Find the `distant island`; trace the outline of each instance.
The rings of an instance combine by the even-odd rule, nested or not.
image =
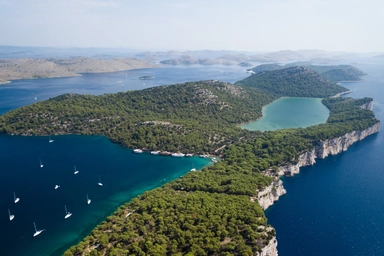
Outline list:
[[[350,65],[324,65],[320,66],[318,65],[314,65],[309,62],[305,63],[301,62],[297,63],[292,63],[284,65],[281,65],[277,63],[269,64],[263,64],[253,68],[247,70],[252,71],[257,74],[258,73],[268,71],[276,70],[299,65],[304,66],[311,69],[319,74],[323,77],[331,81],[336,82],[342,82],[351,81],[349,82],[361,81],[361,76],[367,75],[365,73],[358,69]]]
[[[32,58],[0,59],[0,83],[6,83],[13,80],[22,79],[50,78],[57,77],[63,77],[78,76],[82,73],[91,73],[112,72],[143,68],[149,68],[156,67],[156,65],[134,58],[125,58],[101,59],[82,57],[74,57],[70,58]]]
[[[154,76],[149,76],[151,75],[147,76],[142,76],[138,77],[138,79],[143,80],[154,79]]]
[[[265,201],[271,201],[281,193],[280,175],[293,173],[285,166],[297,166],[330,139],[352,134],[347,141],[355,141],[378,131],[380,124],[370,109],[372,98],[355,99],[349,98],[331,98],[331,96],[348,91],[347,89],[325,78],[309,67],[294,66],[255,74],[234,84],[212,80],[162,86],[138,91],[123,92],[98,96],[66,94],[11,111],[0,117],[0,133],[28,135],[71,134],[97,134],[106,136],[114,142],[128,147],[150,151],[155,150],[216,155],[223,159],[199,172],[194,171],[157,189],[149,191],[120,207],[78,244],[68,249],[63,255],[207,255],[276,255],[276,230],[268,224],[263,211]],[[261,108],[282,96],[308,97],[323,97],[323,103],[331,112],[326,123],[305,128],[280,130],[267,132],[250,131],[239,128],[239,124],[261,118]]]
[[[248,66],[252,62],[264,62],[262,63],[275,62],[310,61],[317,63],[329,63],[350,57],[350,54],[341,52],[328,52],[320,50],[304,50],[292,51],[288,50],[266,53],[257,53],[259,54],[245,52],[225,51],[207,51],[186,51],[182,52],[178,51],[156,52],[147,52],[136,54],[138,58],[149,61],[157,61],[161,64],[168,65],[192,65],[196,64],[203,65],[212,65],[216,64],[227,65],[233,65]]]

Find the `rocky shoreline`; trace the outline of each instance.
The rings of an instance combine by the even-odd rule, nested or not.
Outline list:
[[[265,211],[269,206],[273,205],[274,201],[278,200],[279,196],[284,195],[286,192],[282,184],[282,181],[278,179],[284,175],[288,176],[292,176],[300,172],[300,167],[308,166],[316,164],[316,158],[323,159],[330,155],[335,155],[342,152],[346,151],[352,144],[358,141],[362,140],[368,136],[380,131],[380,123],[376,123],[376,124],[362,131],[355,131],[348,133],[343,136],[338,137],[326,140],[322,142],[313,149],[304,153],[299,156],[299,160],[297,164],[293,165],[292,164],[279,167],[278,174],[280,177],[273,181],[271,185],[265,188],[261,191],[259,191],[257,200]]]
[[[326,140],[315,146],[315,148],[300,155],[299,160],[297,164],[291,164],[279,167],[278,172],[278,177],[271,184],[271,185],[258,192],[257,198],[251,198],[251,202],[257,200],[263,210],[265,210],[272,205],[279,199],[279,197],[287,193],[282,182],[279,178],[284,175],[287,176],[292,176],[300,172],[300,167],[314,165],[316,162],[316,158],[323,159],[330,155],[335,155],[346,151],[352,144],[380,131],[380,123],[377,123],[372,126],[362,131],[353,131],[342,136]],[[277,256],[277,242],[275,236],[265,248],[267,254],[260,254],[260,256]],[[373,101],[370,102],[361,106],[362,108],[372,110],[373,106]]]

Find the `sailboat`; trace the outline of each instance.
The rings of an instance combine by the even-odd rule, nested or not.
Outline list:
[[[65,210],[66,214],[64,218],[66,219],[70,217],[72,214],[72,213],[67,211],[66,204],[65,206]]]
[[[8,210],[10,222],[11,221],[14,219],[14,215],[11,215],[9,208]]]
[[[14,196],[14,203],[20,202],[19,201],[20,199],[16,197],[15,192],[13,192]]]
[[[74,164],[74,171],[75,169],[74,174],[80,173],[78,172],[80,171],[76,170],[76,166]]]
[[[103,186],[102,182],[101,184],[100,175],[99,178],[98,186]]]
[[[55,141],[51,139],[50,134],[49,137],[49,143],[51,143]]]
[[[43,165],[40,158],[39,160],[40,164],[40,168],[43,168]]]
[[[60,186],[59,185],[55,185],[55,189],[58,189]]]
[[[44,231],[45,230],[37,230],[35,223],[36,222],[33,222],[34,226],[35,232],[33,235],[33,237],[37,236],[38,235]]]
[[[86,195],[87,197],[87,204],[90,204],[91,202],[92,201],[88,198],[88,194]]]

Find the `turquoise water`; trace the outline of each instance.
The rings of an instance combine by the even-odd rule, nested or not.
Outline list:
[[[254,122],[242,125],[241,127],[250,130],[268,131],[289,128],[310,127],[308,126],[325,123],[329,115],[329,111],[321,102],[321,98],[310,98],[288,97],[278,99],[262,109],[263,117]]]
[[[353,145],[345,152],[335,156],[331,156],[323,160],[318,160],[314,166],[302,168],[300,174],[293,177],[286,177],[282,180],[288,193],[265,212],[270,224],[276,228],[279,256],[336,255],[384,255],[384,152],[384,139],[383,130]],[[377,118],[384,122],[384,71],[382,62],[370,60],[360,64],[352,64],[368,74],[361,83],[343,83],[342,85],[354,91],[349,96],[356,98],[360,98],[365,96],[374,98],[374,111]]]

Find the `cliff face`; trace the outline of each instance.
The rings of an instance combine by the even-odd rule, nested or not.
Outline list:
[[[367,109],[372,111],[373,109],[373,101],[370,102],[365,104],[364,104],[361,106],[360,107],[364,109]]]
[[[335,155],[342,152],[346,151],[352,144],[363,139],[372,134],[379,132],[380,128],[380,123],[376,123],[376,124],[362,131],[355,131],[348,133],[343,136],[330,139],[324,141],[318,144],[315,148],[310,151],[308,151],[299,156],[299,160],[297,164],[293,165],[292,164],[280,167],[278,172],[279,176],[286,175],[292,176],[299,173],[300,167],[304,166],[308,166],[312,165],[316,163],[315,159],[318,158],[322,159],[330,155]],[[286,192],[282,185],[282,182],[279,180],[275,180],[271,185],[267,187],[263,190],[258,193],[258,201],[262,208],[265,210],[277,200],[279,196],[285,194]],[[366,106],[368,108],[372,107],[371,103]]]
[[[278,255],[277,246],[277,242],[276,237],[273,237],[270,241],[268,245],[263,248],[261,252],[256,255],[260,256],[276,256]]]
[[[263,190],[258,193],[258,195],[257,199],[259,203],[263,210],[267,209],[269,206],[273,205],[274,201],[277,201],[280,196],[285,194],[287,192],[286,191],[283,186],[281,180],[274,180],[271,185],[267,187]]]

